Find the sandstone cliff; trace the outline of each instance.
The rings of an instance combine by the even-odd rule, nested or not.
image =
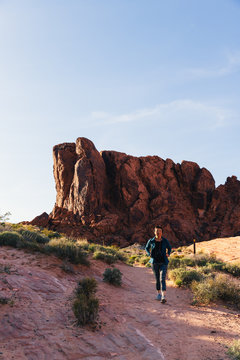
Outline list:
[[[65,143],[54,146],[53,150],[54,166],[54,174],[57,194],[55,207],[49,216],[45,213],[34,219],[31,223],[47,227],[74,236],[84,236],[90,239],[103,241],[107,244],[115,243],[123,246],[136,242],[145,243],[149,237],[153,236],[153,228],[155,224],[161,224],[164,229],[164,235],[175,245],[189,244],[194,238],[199,241],[219,237],[236,235],[240,230],[240,183],[235,176],[229,177],[225,184],[215,188],[215,182],[210,172],[204,168],[200,168],[195,162],[185,161],[176,164],[170,159],[164,160],[157,156],[136,157],[114,151],[103,151],[99,152],[91,141],[85,138],[77,138],[76,143]]]

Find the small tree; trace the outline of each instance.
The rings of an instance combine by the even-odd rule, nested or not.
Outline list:
[[[7,222],[5,221],[9,220],[9,216],[12,214],[9,212],[4,213],[6,214],[0,215],[0,221],[3,222]]]

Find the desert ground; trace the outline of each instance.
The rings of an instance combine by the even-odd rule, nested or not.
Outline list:
[[[122,273],[122,286],[118,287],[105,283],[102,274],[109,265],[101,261],[91,259],[91,268],[81,265],[74,265],[75,274],[67,273],[61,268],[62,261],[58,258],[37,253],[31,253],[9,247],[0,247],[0,263],[11,266],[10,273],[0,273],[0,295],[12,298],[13,304],[0,305],[0,360],[15,360],[60,360],[64,359],[75,360],[81,359],[96,360],[110,359],[129,360],[227,360],[226,347],[240,336],[240,313],[221,304],[214,304],[207,306],[191,306],[192,295],[190,290],[176,287],[168,278],[167,283],[167,304],[162,304],[155,299],[156,295],[154,276],[151,268],[136,266],[132,267],[120,262],[114,264]],[[74,291],[77,281],[87,276],[92,276],[99,282],[96,295],[100,300],[99,315],[101,327],[94,331],[87,328],[77,327],[71,307]],[[226,252],[227,244],[223,245],[225,256],[240,256],[239,239],[233,238],[231,242],[232,254]],[[200,245],[211,252],[210,246],[206,242]],[[214,245],[223,243],[220,238]],[[236,247],[233,252],[233,243]]]

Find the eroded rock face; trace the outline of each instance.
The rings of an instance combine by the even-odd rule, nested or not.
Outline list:
[[[105,243],[116,243],[123,246],[127,244],[136,242],[145,243],[148,238],[153,235],[153,228],[155,224],[161,224],[164,229],[164,235],[175,245],[189,244],[195,237],[199,240],[207,240],[214,237],[225,236],[232,236],[240,230],[240,182],[234,177],[228,178],[226,184],[215,189],[215,182],[210,172],[206,168],[201,168],[194,162],[184,161],[180,164],[176,164],[170,159],[164,160],[157,156],[135,157],[115,151],[103,151],[99,153],[92,142],[85,138],[78,138],[76,143],[66,143],[55,146],[53,150],[54,164],[54,173],[57,195],[55,207],[48,218],[48,227],[75,236],[85,236],[96,241],[104,239]]]

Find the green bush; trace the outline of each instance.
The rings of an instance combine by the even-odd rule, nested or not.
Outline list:
[[[168,268],[170,269],[174,269],[180,267],[181,263],[181,262],[180,258],[176,256],[177,257],[170,257],[169,259]]]
[[[4,245],[8,246],[19,247],[22,243],[24,239],[23,238],[18,232],[10,231],[6,231],[1,233],[0,234],[0,246]]]
[[[200,281],[203,277],[203,275],[199,272],[196,270],[188,270],[184,268],[178,268],[170,271],[170,277],[174,280],[175,284],[179,286],[179,287],[183,285],[186,286],[190,286],[193,280],[194,281]]]
[[[88,246],[88,250],[94,253],[94,258],[96,259],[100,259],[110,264],[117,261],[117,260],[126,261],[127,259],[123,252],[124,251],[119,250],[116,246],[113,245],[109,246],[105,246],[98,244],[89,244]],[[104,258],[105,257],[101,254],[106,254],[105,260]],[[115,259],[112,263],[111,260],[111,256],[113,260],[114,259]],[[109,257],[109,261],[108,259]]]
[[[228,276],[223,274],[217,274],[214,279],[210,277],[205,279],[201,282],[193,282],[191,286],[194,296],[194,302],[197,303],[208,304],[213,301],[222,300],[235,306],[240,309],[240,291],[239,286],[232,282],[230,282]]]
[[[224,268],[224,270],[225,272],[230,274],[234,276],[235,277],[240,277],[240,266],[239,266],[236,264],[230,264],[228,262]]]
[[[40,234],[40,233],[32,231],[26,230],[22,230],[18,231],[20,232],[24,239],[25,240],[29,242],[36,242],[40,244],[45,244],[49,242],[49,238]]]
[[[188,266],[192,267],[196,266],[196,259],[188,257],[182,257],[184,258],[180,259],[181,266]]]
[[[23,249],[27,249],[31,251],[32,252],[44,252],[44,245],[40,244],[36,242],[31,242],[24,240],[23,241],[20,245],[19,248]]]
[[[95,278],[91,278],[88,277],[84,278],[78,282],[78,285],[76,289],[76,294],[78,295],[83,293],[84,294],[88,297],[93,294],[96,293],[97,289],[97,282]]]
[[[206,255],[199,254],[195,255],[189,256],[179,255],[175,255],[170,257],[169,260],[168,268],[171,269],[182,267],[194,267],[198,266],[200,267],[207,266],[210,264],[215,264],[216,268],[217,266],[221,267],[221,263],[222,265],[224,263],[219,260],[217,260],[215,256],[211,255]]]
[[[82,248],[81,247],[77,245],[77,243],[71,240],[63,238],[59,238],[61,239],[51,239],[48,244],[45,245],[44,248],[45,253],[51,253],[62,259],[66,258],[67,259],[72,263],[77,264],[81,264],[88,265],[89,267],[90,264],[87,258],[88,255],[86,251],[82,250]]]
[[[100,251],[95,251],[93,255],[93,259],[100,260],[101,260],[107,263],[107,264],[111,264],[115,263],[118,259],[115,255],[110,254]]]
[[[234,360],[240,360],[240,340],[235,340],[230,346],[227,351],[227,354]]]
[[[85,278],[78,282],[77,288],[75,289],[75,293],[76,297],[73,303],[73,311],[77,319],[78,325],[92,324],[96,322],[98,316],[99,304],[99,300],[95,297],[95,293],[97,288],[97,281],[93,278]]]
[[[56,231],[49,230],[45,228],[41,230],[41,233],[46,237],[50,239],[55,238],[59,238],[62,236]]]
[[[112,268],[106,268],[103,274],[103,281],[104,281],[116,286],[121,286],[122,282],[122,274],[120,270],[116,268],[110,269]]]
[[[204,275],[206,275],[210,274],[210,275],[214,273],[214,270],[212,266],[210,265],[212,264],[208,264],[208,265],[200,267],[199,269],[200,270],[198,271]]]
[[[230,274],[235,277],[240,277],[240,266],[236,264],[231,264],[218,261],[217,263],[213,263],[209,265],[215,270],[224,272]]]

